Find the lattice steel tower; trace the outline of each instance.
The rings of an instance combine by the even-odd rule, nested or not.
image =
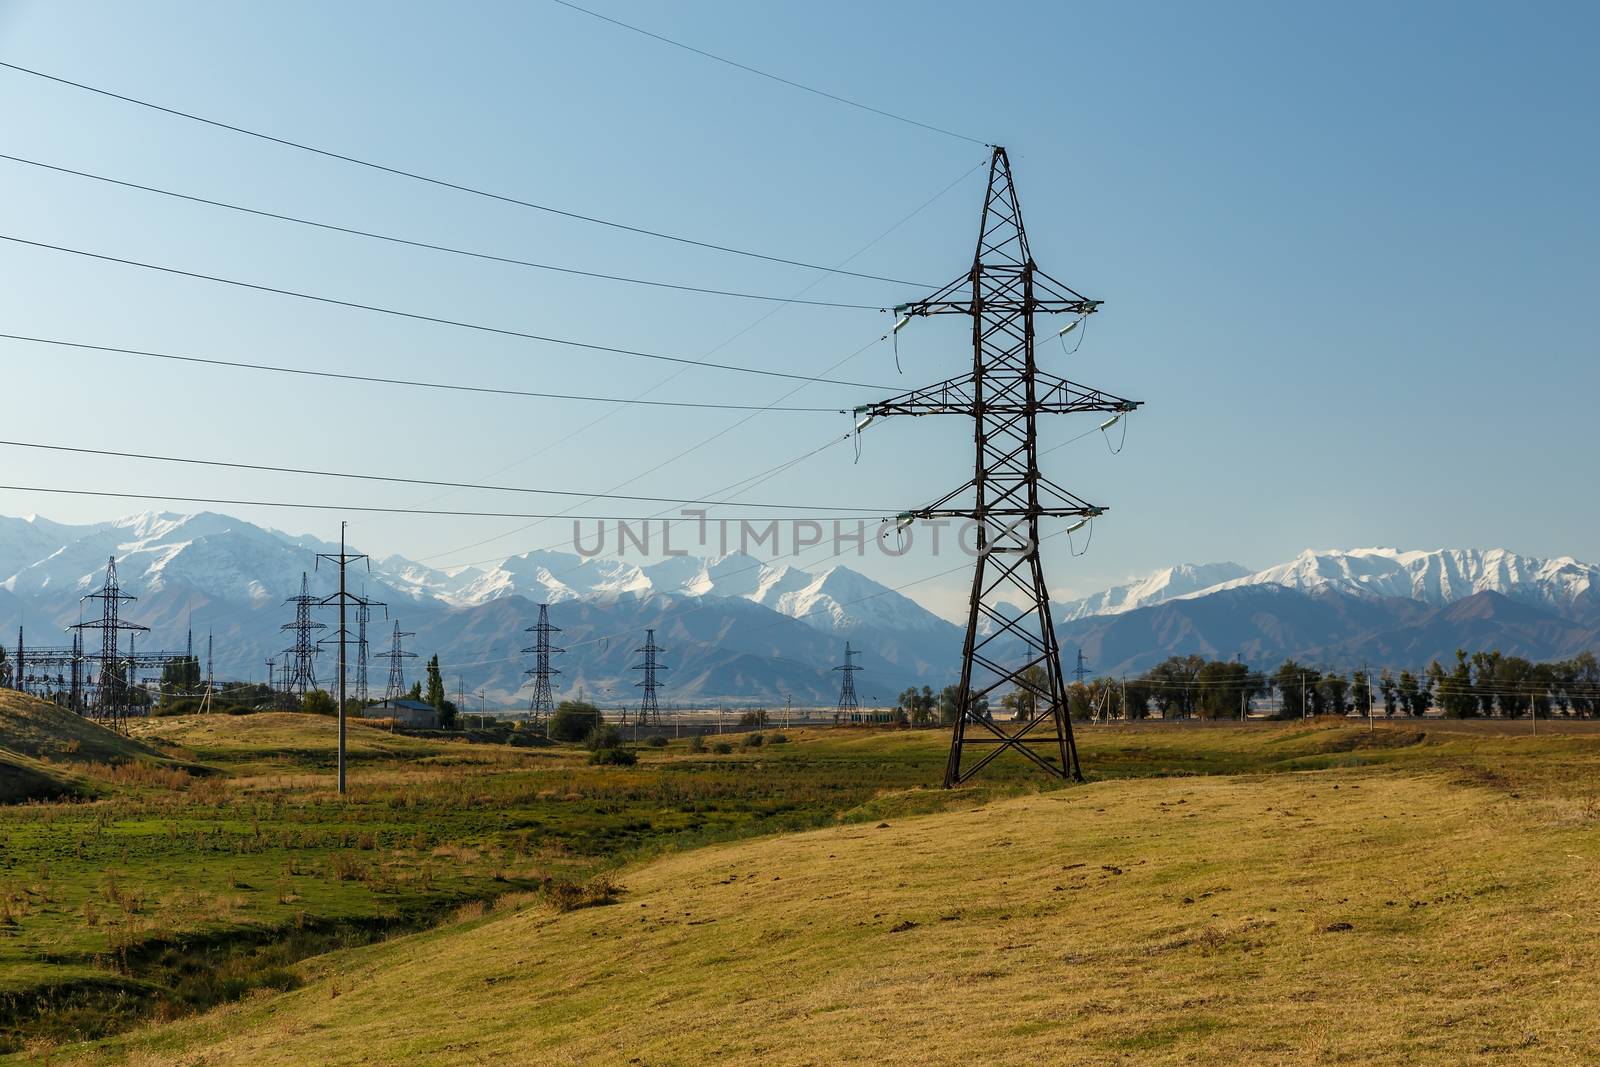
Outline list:
[[[149,631],[148,627],[121,620],[121,606],[137,598],[121,591],[114,557],[109,557],[105,582],[101,589],[81,597],[82,601],[99,600],[101,608],[100,620],[76,623],[72,628],[80,633],[90,630],[99,630],[101,637],[94,696],[88,706],[91,716],[114,729],[124,730],[131,700],[132,633]],[[125,658],[120,650],[120,636],[124,631],[130,633],[130,649]]]
[[[655,645],[654,637],[655,629],[647,629],[647,640],[645,645],[635,650],[645,656],[644,662],[632,669],[644,671],[643,680],[635,686],[643,688],[639,724],[644,725],[659,724],[661,720],[657,694],[658,684],[657,672],[668,669],[658,661],[657,655],[665,650]]]
[[[535,656],[534,667],[524,673],[533,677],[534,685],[529,707],[531,720],[536,725],[546,720],[555,710],[550,676],[562,672],[550,666],[550,655],[563,653],[564,649],[553,647],[550,642],[550,634],[561,632],[560,628],[550,624],[548,616],[548,604],[540,603],[539,608],[538,622],[524,631],[535,634],[534,646],[522,650],[524,654],[531,653]]]
[[[363,599],[357,606],[357,650],[354,686],[354,698],[357,702],[366,703],[369,699],[369,687],[368,674],[369,652],[368,626],[370,618],[372,603]]]
[[[958,691],[958,708],[944,782],[947,788],[968,780],[1003,751],[1015,750],[1052,775],[1082,779],[1071,729],[1061,663],[1038,546],[1040,519],[1077,516],[1084,521],[1104,513],[1040,474],[1036,419],[1041,414],[1133,411],[1139,404],[1038,370],[1035,358],[1035,315],[1064,313],[1084,317],[1099,309],[1101,301],[1088,299],[1039,270],[1031,256],[1006,151],[994,147],[974,262],[968,273],[930,296],[895,309],[903,317],[957,314],[971,317],[972,371],[959,377],[858,409],[869,416],[959,414],[973,418],[976,450],[973,478],[928,506],[899,515],[903,526],[918,518],[966,518],[976,525],[977,550]],[[979,711],[976,703],[1008,684],[1033,694],[1035,712],[1024,720],[1001,724]],[[968,743],[994,746],[969,765],[962,762]],[[1043,668],[1043,684],[1026,675],[1034,666]]]
[[[311,612],[323,599],[309,594],[308,574],[303,572],[301,594],[286,599],[284,603],[294,605],[296,610],[295,622],[280,626],[281,630],[294,633],[293,644],[282,652],[286,656],[284,693],[303,700],[308,692],[316,689],[315,657],[321,652],[313,633],[326,628],[324,623],[312,619]]]
[[[847,640],[845,651],[845,663],[832,669],[842,673],[841,688],[836,711],[836,720],[860,721],[860,709],[854,681],[854,674],[865,669],[853,663],[853,658],[861,653],[852,649],[850,644]]]
[[[402,641],[404,637],[415,636],[414,632],[405,632],[400,629],[400,624],[396,622],[393,629],[392,643],[390,651],[376,654],[376,658],[388,659],[390,664],[385,694],[385,699],[390,701],[400,699],[406,692],[404,678],[404,660],[411,658],[417,658],[417,654],[403,650]]]

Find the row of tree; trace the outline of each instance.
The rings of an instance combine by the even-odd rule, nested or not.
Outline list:
[[[1436,708],[1447,717],[1576,715],[1590,718],[1600,712],[1600,660],[1588,651],[1566,660],[1540,663],[1496,650],[1472,653],[1460,649],[1449,667],[1434,660],[1423,671],[1329,671],[1287,659],[1270,674],[1241,663],[1194,655],[1172,656],[1133,679],[1098,678],[1066,685],[1070,716],[1082,720],[1099,717],[1141,719],[1159,714],[1164,718],[1226,719],[1258,713],[1264,700],[1278,717],[1337,714],[1421,716]],[[895,712],[905,726],[950,725],[956,717],[958,687],[952,684],[936,694],[929,686],[907,688],[898,698]],[[1024,682],[999,699],[1001,717],[1031,718],[1049,685],[1042,665],[1024,671]],[[992,714],[986,699],[973,708],[980,717]]]

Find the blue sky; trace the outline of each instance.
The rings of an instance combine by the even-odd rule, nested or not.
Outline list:
[[[1598,369],[1589,308],[1597,279],[1595,8],[1546,3],[1515,14],[1487,5],[671,4],[593,0],[595,9],[799,81],[1009,147],[1040,266],[1106,304],[1076,355],[1041,349],[1046,369],[1146,401],[1117,457],[1094,435],[1050,455],[1050,475],[1109,511],[1084,557],[1050,544],[1051,586],[1065,596],[1173,562],[1230,559],[1262,567],[1308,547],[1500,546],[1531,554],[1600,558],[1600,502],[1587,492]],[[812,262],[841,262],[985,158],[984,149],[761,80],[552,4],[66,4],[0,1],[0,58],[285,137],[592,215]],[[471,397],[158,364],[0,341],[4,438],[420,477],[606,491],[738,420],[736,413],[625,410],[589,405]],[[409,250],[166,200],[0,160],[1,233],[338,297],[612,345],[813,374],[882,334],[879,312],[785,306],[651,290]],[[5,153],[290,214],[583,269],[793,296],[877,305],[921,295],[913,289],[740,259],[518,209],[295,152],[0,69]],[[193,355],[551,391],[768,404],[794,382],[655,364],[319,306],[0,242],[2,331]],[[748,498],[900,510],[934,499],[970,473],[970,426],[929,418],[872,428],[859,459],[835,447],[764,484]],[[431,490],[0,450],[1,483],[400,507],[437,497]],[[844,415],[769,413],[623,490],[695,498],[791,458],[848,429]],[[570,540],[568,524],[456,519],[351,514],[353,539],[369,551],[468,563]],[[936,284],[969,264],[982,181],[975,172],[851,262],[853,269]],[[873,346],[835,373],[904,389],[959,373],[968,359],[960,324],[948,319],[902,332],[898,374],[888,345]],[[91,521],[163,505],[0,491],[0,512]],[[958,564],[916,550],[899,560],[846,561],[888,582],[908,582]],[[269,526],[330,536],[335,514],[227,508]],[[460,491],[433,506],[532,511],[538,499]],[[959,573],[906,590],[947,614],[966,594]],[[826,407],[870,400],[875,392],[814,384],[788,402]],[[1048,446],[1091,425],[1062,418],[1045,430]]]

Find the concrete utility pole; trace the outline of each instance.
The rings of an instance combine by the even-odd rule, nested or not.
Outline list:
[[[346,551],[345,534],[347,523],[341,521],[340,547],[338,553],[318,553],[316,562],[327,560],[337,565],[339,572],[339,588],[336,594],[318,601],[318,606],[337,605],[339,614],[336,634],[338,651],[337,730],[337,792],[342,797],[346,792],[346,749],[347,645],[349,633],[346,623],[346,610],[348,605],[365,606],[383,606],[378,603],[347,592],[346,571],[349,563],[368,560],[364,554],[354,554]]]

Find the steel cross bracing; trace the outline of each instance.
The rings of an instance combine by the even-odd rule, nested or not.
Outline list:
[[[901,513],[898,520],[961,518],[975,521],[977,549],[958,692],[958,708],[944,783],[948,788],[966,781],[1004,751],[1016,751],[1052,775],[1082,779],[1038,544],[1041,518],[1096,517],[1104,512],[1041,474],[1038,464],[1037,416],[1083,412],[1132,412],[1140,403],[1040,372],[1035,361],[1036,314],[1090,315],[1102,306],[1039,270],[1031,256],[1006,151],[995,146],[973,265],[968,273],[927,298],[895,308],[902,317],[964,314],[972,318],[972,372],[855,410],[865,416],[960,414],[974,418],[975,458],[973,478],[925,507]],[[1012,722],[995,721],[982,703],[1003,686],[1031,692],[1033,711]],[[967,745],[993,746],[971,763],[964,762]]]
[[[353,696],[357,702],[365,704],[369,699],[369,688],[368,671],[370,652],[368,633],[372,603],[364,600],[358,604],[357,617],[357,652]]]
[[[647,629],[647,643],[634,651],[645,656],[644,662],[632,669],[644,671],[643,680],[635,685],[643,689],[639,725],[659,724],[661,720],[657,693],[658,685],[657,672],[668,669],[658,661],[657,655],[665,650],[655,645],[653,629]]]
[[[853,649],[847,640],[845,652],[845,663],[832,669],[842,673],[841,689],[836,711],[836,721],[859,721],[861,717],[859,704],[854,681],[854,674],[864,669],[853,662],[854,656],[861,654]]]
[[[303,571],[300,595],[287,598],[284,603],[294,605],[296,609],[295,622],[280,626],[281,630],[294,632],[294,644],[283,651],[286,661],[285,693],[303,700],[307,693],[316,689],[315,658],[321,651],[312,633],[327,628],[323,622],[312,620],[311,611],[322,599],[309,593],[308,575]]]
[[[403,650],[402,639],[406,637],[415,636],[414,632],[401,631],[399,622],[394,622],[391,651],[376,654],[375,658],[388,659],[390,664],[384,700],[391,701],[405,697],[404,660],[417,657],[417,653]]]
[[[535,727],[546,721],[554,710],[551,676],[562,672],[550,665],[550,655],[563,653],[564,649],[553,647],[550,642],[550,634],[562,632],[560,628],[549,623],[548,605],[541,603],[539,607],[538,622],[524,631],[535,634],[534,646],[522,650],[523,654],[532,653],[535,657],[534,667],[525,672],[534,678],[534,687],[530,702],[530,717]]]
[[[123,730],[132,704],[132,671],[136,665],[132,647],[132,633],[149,632],[147,627],[121,619],[121,606],[137,598],[121,591],[114,556],[108,559],[105,583],[101,589],[81,597],[83,601],[99,600],[101,609],[100,620],[75,624],[72,628],[80,632],[99,630],[101,636],[96,673],[97,681],[88,708],[94,718],[114,729]],[[124,631],[130,633],[128,653],[124,655],[120,648],[120,636]]]

